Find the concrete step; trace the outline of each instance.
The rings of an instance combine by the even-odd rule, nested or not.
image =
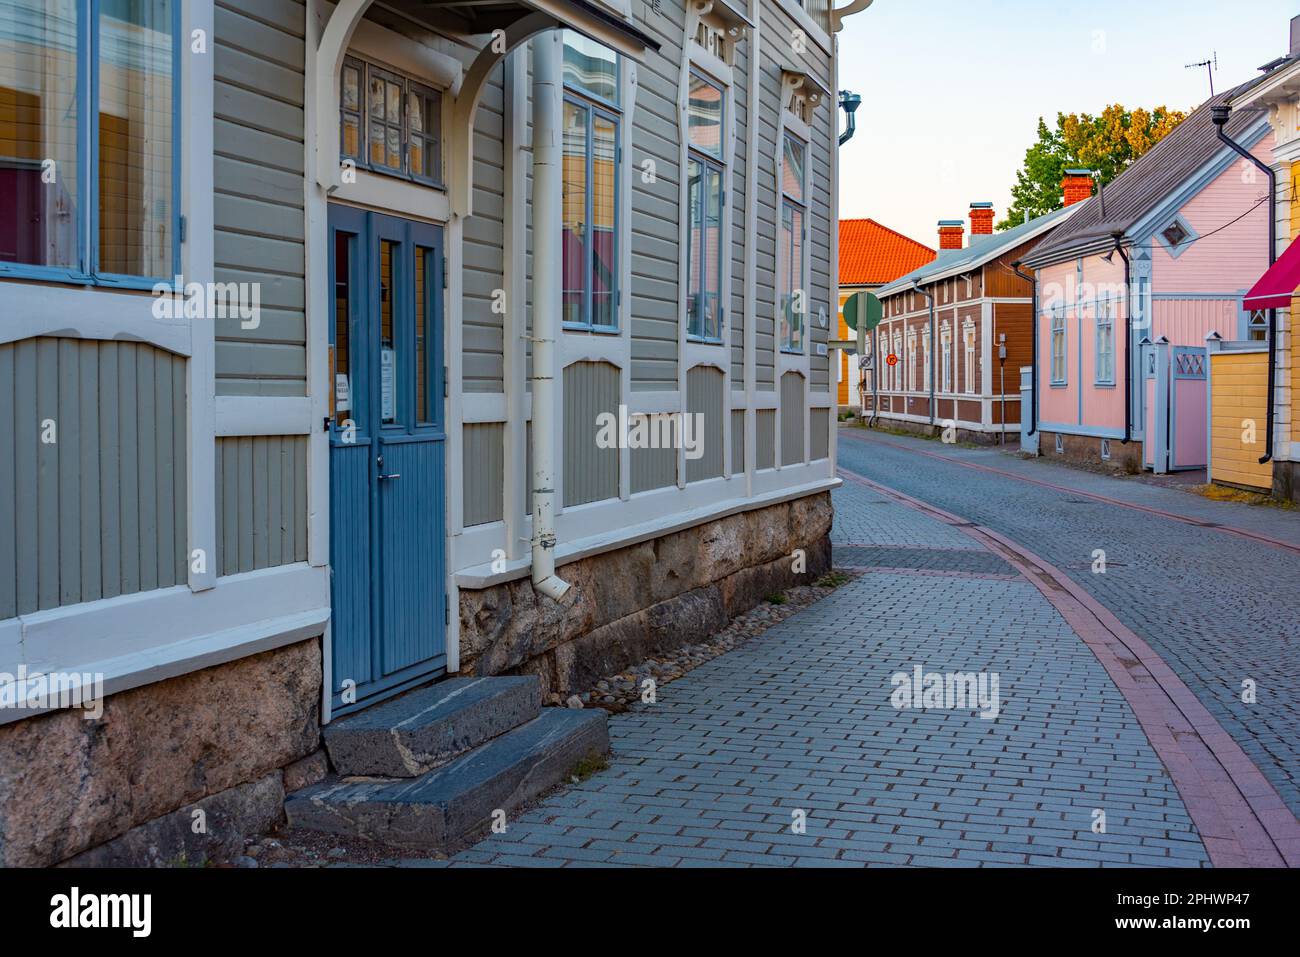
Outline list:
[[[292,794],[284,805],[290,827],[371,839],[386,844],[450,852],[489,835],[492,816],[498,810],[510,812],[565,780],[582,761],[605,756],[609,743],[605,711],[547,708],[536,719],[492,740],[444,766],[411,780],[342,780],[334,778]]]
[[[323,737],[333,767],[341,776],[368,776],[412,778],[444,764],[482,744],[537,717],[541,709],[541,687],[536,676],[505,676],[501,677],[453,678],[402,695],[326,726]]]

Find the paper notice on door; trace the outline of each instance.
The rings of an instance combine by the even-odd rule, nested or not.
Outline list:
[[[395,408],[395,350],[390,346],[382,346],[381,351],[381,417],[384,422],[392,422],[396,419]]]
[[[345,373],[337,373],[335,376],[335,404],[338,411],[345,411],[350,409],[350,385],[349,376]]]

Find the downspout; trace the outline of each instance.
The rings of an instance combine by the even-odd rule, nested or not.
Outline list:
[[[1228,104],[1220,104],[1212,107],[1211,117],[1219,140],[1261,170],[1268,179],[1268,259],[1270,267],[1276,262],[1276,215],[1276,175],[1272,168],[1226,135],[1225,129],[1231,110]],[[1259,464],[1267,464],[1271,459],[1274,446],[1274,424],[1276,400],[1275,386],[1276,372],[1277,310],[1273,308],[1269,310],[1266,440],[1266,453],[1258,458]]]
[[[937,359],[936,322],[933,294],[922,288],[918,280],[913,280],[913,286],[916,291],[927,299],[929,310],[930,338],[930,379],[929,398],[930,426],[934,426],[936,422],[936,363]]]
[[[1131,262],[1122,245],[1123,231],[1115,231],[1112,235],[1115,245],[1115,251],[1119,253],[1124,263],[1125,314],[1124,333],[1125,378],[1125,423],[1122,444],[1126,445],[1130,443],[1132,436],[1132,390],[1134,375],[1132,363],[1132,319],[1134,296],[1131,287]]]
[[[533,216],[534,236],[555,238],[533,243],[533,362],[532,387],[533,503],[531,555],[531,580],[536,591],[559,602],[572,586],[555,575],[555,410],[557,395],[553,373],[561,297],[560,278],[562,172],[559,74],[553,31],[548,31],[535,41],[533,71]]]
[[[1031,330],[1032,340],[1031,385],[1031,398],[1029,414],[1029,427],[1027,435],[1032,435],[1036,432],[1037,422],[1038,385],[1039,335],[1038,283],[1036,274],[1027,274],[1020,269],[1022,260],[1011,263],[1011,268],[1019,278],[1031,284],[1031,305],[1033,321]]]
[[[839,95],[839,107],[845,111],[846,117],[846,129],[839,135],[838,145],[842,146],[853,137],[856,131],[856,111],[861,103],[861,96],[846,90],[840,90]]]

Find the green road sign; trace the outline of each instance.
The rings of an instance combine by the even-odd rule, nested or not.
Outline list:
[[[852,330],[857,331],[859,319],[863,321],[865,331],[873,331],[883,318],[883,307],[877,296],[868,292],[858,292],[851,295],[844,303],[843,314],[846,323]]]

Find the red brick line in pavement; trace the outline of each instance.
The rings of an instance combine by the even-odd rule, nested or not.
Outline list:
[[[962,467],[994,474],[1058,491],[1081,496],[1105,503],[1148,513],[1191,525],[1236,535],[1299,553],[1300,545],[1258,533],[1250,530],[1208,521],[1157,508],[1107,496],[1097,493],[1024,476],[1017,473],[977,463],[968,462],[952,457],[873,437],[872,441],[915,454],[932,458]]]
[[[999,533],[840,467],[840,476],[864,485],[965,532],[1016,567],[1048,599],[1099,660],[1126,699],[1175,784],[1215,867],[1300,867],[1300,824],[1256,765],[1153,649],[1073,580],[1030,551]]]

